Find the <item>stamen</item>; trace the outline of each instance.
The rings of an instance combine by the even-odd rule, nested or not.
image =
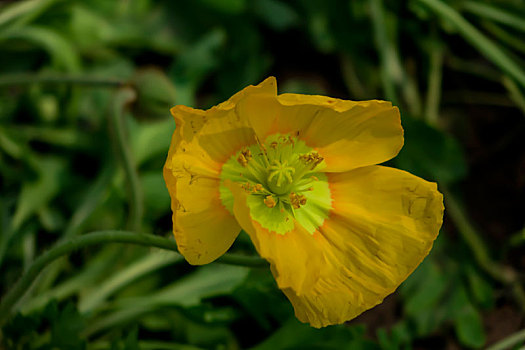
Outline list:
[[[300,194],[299,195],[294,192],[291,192],[289,198],[290,196],[290,202],[293,208],[295,209],[299,209],[301,206],[306,204],[307,200],[305,196]]]
[[[248,148],[244,148],[240,153],[237,159],[238,162],[244,167],[246,167],[249,161],[251,160],[252,156],[251,152]]]
[[[263,160],[266,166],[268,167],[270,164],[269,158],[268,157],[267,150],[264,144],[263,145],[257,135],[255,135],[255,139],[259,148],[261,151],[263,156]]]
[[[316,150],[310,147],[293,132],[288,134],[273,134],[260,139],[255,135],[251,137],[251,145],[239,148],[223,167],[221,174],[221,180],[232,180],[242,187],[249,199],[246,204],[252,209],[250,213],[252,219],[258,222],[262,227],[278,234],[284,234],[293,228],[293,220],[298,220],[311,235],[323,223],[332,208],[332,202],[326,178],[318,167],[322,166],[324,159]],[[233,213],[233,201],[228,191],[221,187],[221,199],[229,211]]]
[[[284,143],[292,145],[292,148],[295,147],[295,141],[289,134],[286,139],[286,142]]]
[[[269,195],[264,198],[264,203],[268,208],[272,208],[276,206],[277,203],[276,202],[272,195]]]
[[[245,190],[245,192],[251,192],[252,190],[252,188],[249,182],[244,182],[246,183],[241,184],[241,188]]]
[[[309,153],[300,155],[299,159],[303,161],[305,164],[310,165],[311,169],[313,169],[324,160],[324,158],[314,151]]]

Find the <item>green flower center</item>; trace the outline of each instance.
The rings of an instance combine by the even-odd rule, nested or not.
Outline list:
[[[268,172],[268,176],[267,181],[269,189],[276,194],[284,194],[288,192],[293,182],[293,176],[295,172],[295,168],[293,166],[289,166],[287,161],[273,160],[271,165],[267,168]]]
[[[228,210],[233,211],[233,196],[230,190],[224,185],[224,181],[228,180],[239,183],[249,195],[247,201],[253,219],[260,223],[262,227],[280,234],[285,234],[293,229],[296,221],[312,234],[328,216],[331,206],[331,197],[326,175],[321,171],[324,166],[323,158],[315,151],[297,138],[287,135],[276,134],[270,136],[263,142],[259,141],[240,150],[227,161],[222,167],[220,193],[222,202]]]

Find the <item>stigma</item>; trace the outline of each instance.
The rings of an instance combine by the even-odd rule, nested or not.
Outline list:
[[[293,214],[295,210],[303,208],[307,203],[308,192],[312,193],[318,174],[319,168],[323,163],[324,159],[318,152],[309,147],[301,140],[289,135],[269,135],[262,143],[256,136],[254,144],[243,148],[231,158],[239,165],[236,166],[232,163],[226,163],[233,168],[226,173],[231,174],[233,180],[240,183],[241,187],[250,195],[256,196],[264,206],[270,209],[277,208],[281,210],[286,210]]]

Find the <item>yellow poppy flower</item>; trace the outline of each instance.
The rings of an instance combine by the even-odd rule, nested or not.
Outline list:
[[[398,109],[385,101],[346,101],[328,97],[293,94],[277,94],[275,78],[271,77],[256,86],[249,86],[226,101],[206,111],[177,105],[171,110],[177,125],[164,169],[164,176],[172,201],[174,235],[180,251],[189,263],[197,265],[211,262],[226,252],[242,229],[249,234],[259,254],[268,261],[278,285],[292,303],[298,320],[319,327],[342,323],[378,304],[398,287],[419,264],[429,252],[442,224],[443,199],[435,184],[400,170],[377,165],[396,156],[403,144],[403,133]]]

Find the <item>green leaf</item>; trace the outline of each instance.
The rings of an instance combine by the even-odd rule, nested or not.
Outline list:
[[[56,301],[61,301],[86,289],[86,286],[93,286],[102,276],[107,275],[108,267],[115,265],[115,247],[107,247],[96,256],[91,257],[89,263],[87,263],[80,269],[75,272],[74,276],[62,282],[55,285],[51,288],[45,288],[46,283],[49,286],[48,279],[55,280],[55,271],[60,272],[60,268],[64,265],[51,265],[47,268],[46,274],[39,278],[44,278],[35,289],[35,295],[25,302],[20,304],[18,308],[22,314],[29,314],[37,312],[42,309],[47,305],[51,305]],[[52,271],[48,272],[51,268]]]
[[[140,350],[140,348],[138,342],[138,327],[136,326],[132,328],[132,329],[128,334],[124,342],[124,349],[127,350]]]
[[[4,26],[3,31],[6,26],[12,26],[8,28],[19,27],[31,21],[37,17],[52,5],[61,0],[27,0],[25,1],[20,1],[14,2],[2,8],[0,15],[0,27]]]
[[[169,109],[176,103],[176,91],[174,85],[162,71],[155,69],[146,69],[138,72],[132,80],[138,92],[137,104],[140,110],[142,110],[149,115],[153,114],[162,115],[164,116],[169,114]]]
[[[128,119],[132,146],[132,151],[136,162],[138,166],[155,157],[161,155],[164,159],[170,144],[172,135],[175,129],[175,121],[170,117],[161,121],[146,123],[137,123],[131,118]]]
[[[32,315],[24,315],[17,313],[7,324],[3,326],[2,333],[3,336],[0,340],[0,344],[4,346],[5,349],[14,348],[15,344],[19,346],[26,342],[30,341],[32,339],[37,335],[37,331],[41,321],[40,315],[30,314]]]
[[[452,288],[442,307],[445,313],[445,317],[449,320],[453,320],[459,317],[465,307],[470,304],[469,296],[463,282],[459,280],[459,283]]]
[[[162,251],[155,251],[132,263],[124,269],[118,272],[117,276],[111,276],[101,283],[99,283],[95,289],[81,295],[78,305],[79,310],[84,313],[93,310],[101,304],[112,295],[138,279],[148,274],[165,266],[179,262],[183,260],[182,256],[175,254]]]
[[[461,16],[458,12],[443,1],[439,0],[417,0],[427,6],[439,16],[445,20],[444,22],[453,26],[461,35],[484,55],[488,59],[514,79],[525,88],[525,72],[520,65],[515,62],[496,44],[480,32],[471,24]]]
[[[496,6],[477,1],[466,1],[461,3],[462,7],[466,10],[481,17],[487,18],[514,28],[521,31],[525,32],[525,22],[518,11],[517,16],[514,13],[506,11]],[[520,9],[523,10],[523,5]],[[523,15],[523,12],[520,14]]]
[[[63,216],[63,213],[56,209],[51,207],[45,206],[39,209],[37,213],[41,224],[44,229],[51,232],[60,230],[64,227],[65,219]]]
[[[218,11],[229,14],[238,14],[244,11],[246,4],[246,0],[199,0],[204,4]]]
[[[214,265],[209,265],[198,268],[195,272],[187,275],[181,279],[155,293],[144,298],[122,298],[117,304],[123,307],[134,307],[138,306],[151,307],[174,305],[189,307],[198,305],[204,298],[231,293],[248,275],[249,269],[244,267],[216,264]]]
[[[439,266],[431,260],[426,260],[408,279],[406,285],[403,284],[400,291],[405,301],[403,307],[406,317],[414,324],[415,332],[418,336],[425,336],[436,330],[444,319],[444,315],[439,311],[444,297],[450,284],[450,275],[443,273]]]
[[[170,76],[174,82],[177,95],[177,104],[182,104],[191,106],[194,105],[194,95],[196,90],[201,82],[212,69],[216,67],[218,63],[216,57],[218,49],[225,43],[226,35],[224,31],[220,29],[213,29],[201,38],[193,45],[184,50],[177,60],[170,73]]]
[[[111,328],[134,320],[154,310],[164,309],[170,306],[187,308],[199,305],[203,299],[221,295],[230,294],[247,276],[249,269],[244,267],[215,264],[201,267],[194,272],[188,274],[166,287],[155,293],[139,297],[120,298],[114,302],[116,311],[104,316],[101,320],[93,321],[85,332],[85,334],[91,334],[96,333],[104,329]]]
[[[180,305],[185,307],[198,305],[202,299],[218,295],[231,293],[247,276],[249,272],[248,268],[236,266],[215,264],[199,268],[196,272],[186,277],[163,289],[156,294],[149,297],[150,302],[166,305]]]
[[[82,194],[81,199],[75,202],[77,206],[74,211],[64,231],[63,238],[67,238],[76,235],[85,223],[97,208],[98,205],[108,196],[110,184],[113,179],[115,171],[113,164],[105,166],[100,172],[96,180],[86,188]]]
[[[313,38],[314,43],[316,44],[321,52],[326,54],[334,51],[336,43],[330,29],[330,18],[324,13],[320,12],[312,13],[311,19],[310,17],[309,22],[309,29]]]
[[[462,311],[454,321],[454,327],[457,337],[461,344],[469,347],[478,348],[482,347],[486,341],[485,331],[484,331],[480,314],[470,303],[463,306]]]
[[[494,305],[494,292],[492,287],[490,283],[483,277],[480,274],[473,266],[467,266],[466,271],[468,285],[469,287],[470,295],[472,295],[474,301],[481,307],[485,309],[491,309]]]
[[[146,216],[151,219],[155,219],[160,217],[168,212],[170,207],[170,196],[167,190],[162,173],[158,170],[153,172],[146,172],[142,174],[140,178],[141,180],[143,190]]]
[[[306,350],[309,349],[324,350],[328,349],[339,350],[350,350],[354,349],[373,350],[380,350],[379,346],[365,338],[363,331],[355,331],[355,327],[349,327],[342,325],[316,329],[311,327],[307,324],[301,323],[293,316],[278,330],[262,343],[252,348],[253,350],[296,349]]]
[[[433,309],[437,304],[446,291],[448,283],[448,277],[434,264],[430,263],[425,266],[426,268],[423,274],[416,275],[409,278],[417,278],[417,289],[412,291],[413,292],[406,296],[406,301],[404,305],[404,309],[407,315],[416,315],[423,310]]]
[[[68,41],[59,33],[48,27],[32,25],[20,28],[7,32],[0,36],[0,42],[6,40],[26,40],[35,44],[41,47],[49,53],[55,66],[70,72],[76,72],[80,70],[80,59],[76,51],[69,41]]]
[[[77,311],[73,303],[69,303],[63,308],[60,309],[56,301],[52,301],[40,312],[25,316],[18,314],[2,329],[1,344],[7,345],[6,348],[13,349],[60,349],[83,350],[86,348],[86,343],[80,333],[84,327],[85,321],[83,317]]]
[[[291,6],[284,2],[276,0],[256,0],[252,2],[252,8],[254,12],[272,28],[278,31],[282,31],[288,29],[296,24],[297,24],[299,18],[297,13]]]
[[[395,340],[390,338],[387,332],[384,328],[381,328],[377,330],[376,334],[380,345],[383,350],[397,350],[398,348],[397,344]]]
[[[64,159],[47,157],[43,157],[34,162],[37,169],[38,177],[36,181],[24,183],[19,197],[16,210],[13,219],[13,230],[16,231],[25,220],[42,208],[59,192],[62,179],[65,169]]]
[[[248,277],[231,295],[241,304],[245,311],[257,321],[262,328],[270,330],[275,322],[280,320],[287,319],[293,316],[293,308],[289,302],[278,288],[274,278],[270,271],[266,269],[252,269]]]
[[[84,319],[77,311],[73,303],[69,303],[60,313],[52,324],[51,331],[51,348],[55,347],[61,349],[78,349],[80,350],[85,349],[85,341],[80,337],[80,333],[84,326]]]
[[[443,133],[421,121],[407,117],[403,119],[403,126],[405,130],[405,143],[400,153],[394,160],[396,166],[424,178],[447,183],[458,181],[465,177],[467,170],[465,158],[464,154],[458,142],[452,137]]]
[[[96,12],[85,5],[81,4],[75,4],[71,10],[71,20],[70,22],[72,39],[75,40],[75,45],[84,51],[101,49],[99,47],[107,43],[114,36],[115,26],[112,26],[110,22]]]

